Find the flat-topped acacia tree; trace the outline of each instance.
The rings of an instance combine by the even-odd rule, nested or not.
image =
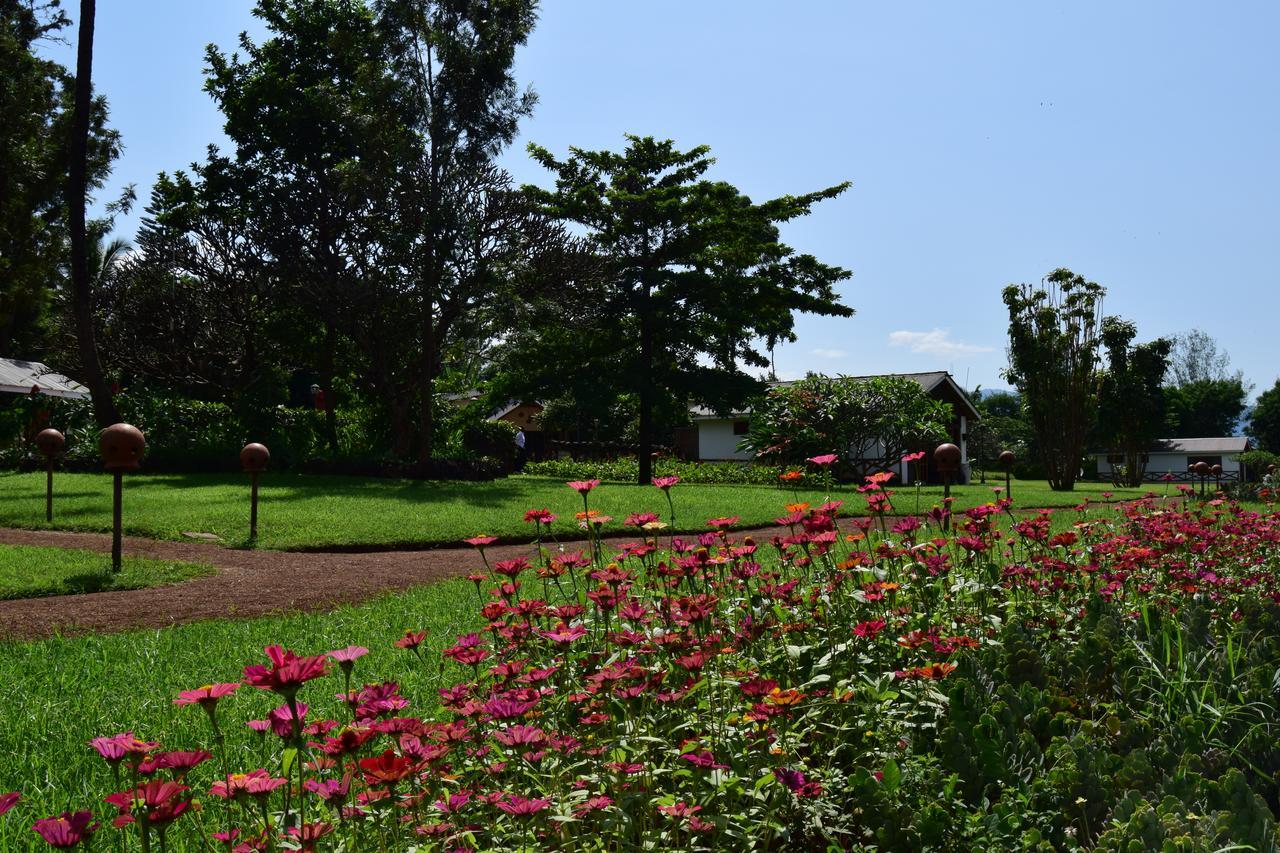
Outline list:
[[[545,214],[584,230],[587,245],[598,255],[600,275],[591,283],[590,310],[574,314],[575,334],[564,338],[570,347],[582,346],[582,357],[561,359],[571,373],[589,373],[600,386],[622,389],[637,400],[639,483],[650,482],[655,410],[692,400],[722,407],[741,402],[759,387],[742,366],[768,367],[767,350],[779,341],[793,340],[794,311],[849,317],[853,310],[841,304],[834,286],[851,272],[796,252],[780,240],[778,225],[808,213],[816,202],[836,197],[848,187],[846,183],[798,196],[785,196],[756,204],[731,184],[702,177],[714,162],[704,145],[680,152],[670,140],[630,136],[622,153],[573,149],[564,161],[537,145],[528,146],[533,158],[556,175],[556,189],[525,188]],[[593,343],[614,340],[620,344],[606,353]],[[737,389],[738,400],[725,399],[725,389]]]

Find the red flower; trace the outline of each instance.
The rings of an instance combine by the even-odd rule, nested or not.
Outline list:
[[[253,665],[244,668],[244,682],[257,688],[276,692],[288,698],[295,696],[299,688],[306,682],[328,674],[328,666],[324,655],[301,657],[276,645],[265,647],[265,652],[271,662],[271,666]]]
[[[98,829],[99,825],[93,818],[93,814],[88,811],[64,812],[58,816],[37,820],[32,827],[51,847],[62,849],[74,847],[86,840]]]
[[[412,759],[397,755],[392,749],[388,749],[377,757],[361,759],[359,764],[367,784],[372,785],[395,785],[413,773],[418,766],[418,762]]]
[[[224,780],[214,781],[209,792],[215,796],[225,799],[243,796],[258,797],[265,796],[287,783],[287,779],[271,777],[265,769],[257,769],[245,774],[231,774]]]
[[[424,641],[428,632],[425,630],[417,632],[407,629],[402,638],[396,641],[395,645],[400,648],[415,651]]]
[[[531,509],[526,511],[523,519],[527,522],[545,524],[549,526],[558,517],[547,509]]]
[[[187,786],[171,781],[152,780],[129,791],[120,792],[106,797],[105,801],[120,808],[120,816],[113,822],[117,826],[122,826],[135,821],[135,812],[139,810],[145,811],[146,820],[150,825],[171,823],[188,810],[191,805],[191,799],[180,796],[190,790]]]
[[[13,792],[0,795],[0,816],[11,810],[16,803],[21,799],[21,794],[17,792]]]

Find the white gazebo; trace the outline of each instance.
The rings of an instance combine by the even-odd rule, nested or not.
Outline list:
[[[54,371],[42,363],[14,359],[0,358],[0,393],[31,395],[40,395],[68,399],[89,399],[90,395],[88,388],[73,380]]]

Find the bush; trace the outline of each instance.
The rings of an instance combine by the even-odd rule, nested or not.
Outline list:
[[[1273,465],[1280,467],[1280,455],[1263,450],[1253,450],[1238,454],[1235,458],[1245,465],[1247,478],[1252,481],[1259,482],[1268,472],[1269,467]]]
[[[686,484],[780,485],[779,477],[787,470],[783,467],[746,462],[716,462],[712,463],[692,462],[670,459],[657,459],[654,465],[654,477],[677,476]],[[603,481],[634,482],[638,479],[638,462],[633,456],[618,459],[598,461],[587,460],[555,459],[529,463],[523,471],[528,474],[567,480],[599,479]]]

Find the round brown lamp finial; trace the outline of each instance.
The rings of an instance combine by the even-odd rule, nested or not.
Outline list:
[[[934,450],[934,461],[939,471],[943,473],[953,473],[959,470],[961,463],[961,451],[957,445],[950,443],[943,443]]]
[[[1215,464],[1211,466],[1211,472],[1216,476],[1220,476],[1223,472],[1223,468],[1221,464]]]
[[[1001,465],[1007,468],[1011,467],[1014,463],[1016,459],[1015,454],[1009,450],[1005,450],[999,454],[998,459]]]
[[[239,457],[243,470],[247,473],[260,473],[266,471],[270,458],[269,449],[264,445],[256,442],[247,444],[242,450]]]
[[[100,434],[99,447],[105,469],[110,472],[137,471],[140,466],[140,461],[146,446],[145,437],[141,430],[129,424],[118,423],[104,429]]]
[[[1200,476],[1206,476],[1210,473],[1211,469],[1208,463],[1203,461],[1199,461],[1193,465],[1193,471]]]
[[[34,441],[40,452],[47,457],[52,457],[60,454],[65,446],[65,436],[57,430],[49,428],[43,430],[36,435]]]

